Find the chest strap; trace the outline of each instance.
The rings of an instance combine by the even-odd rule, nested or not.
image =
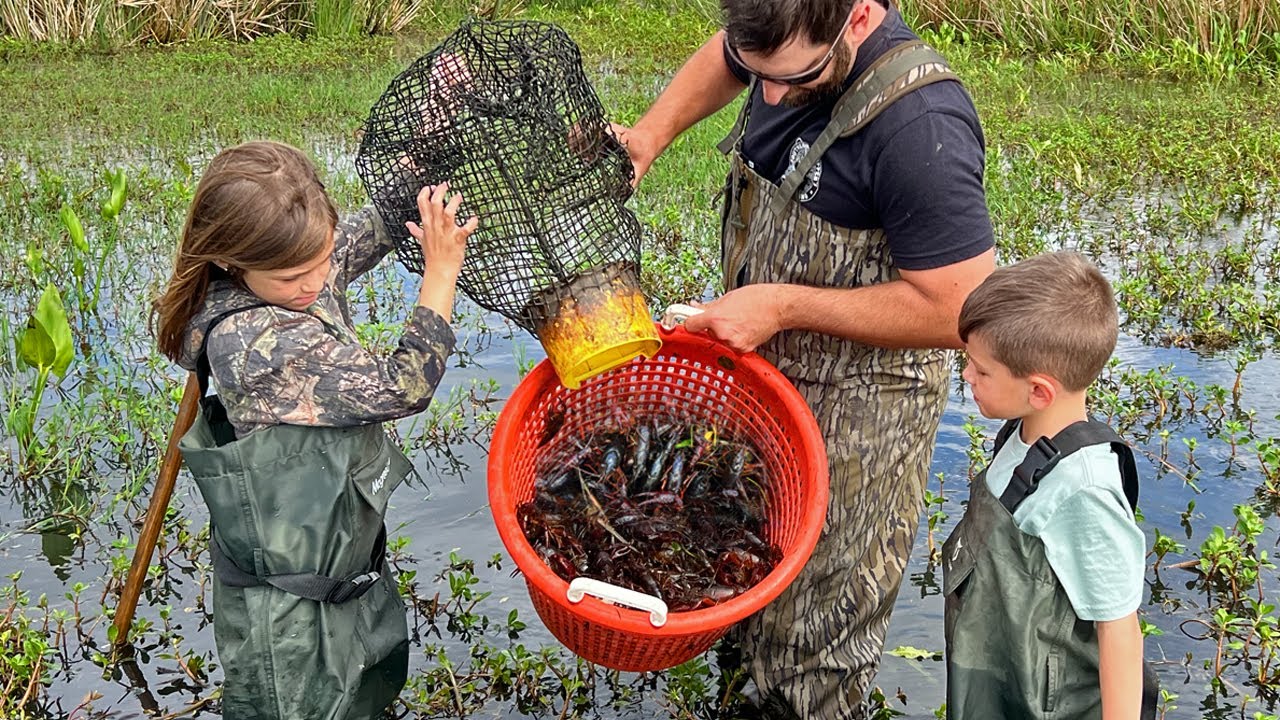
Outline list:
[[[770,202],[769,211],[775,215],[780,214],[804,181],[808,173],[837,139],[855,134],[901,97],[922,87],[939,81],[960,79],[951,70],[942,56],[921,41],[912,41],[895,47],[883,55],[864,72],[836,103],[830,121],[795,167],[780,181],[780,190]]]
[[[211,537],[209,545],[214,567],[214,574],[218,581],[229,587],[242,588],[261,586],[271,586],[298,597],[324,603],[340,604],[359,597],[371,589],[387,570],[385,561],[386,529],[384,524],[380,530],[370,557],[370,571],[354,573],[345,578],[339,579],[317,574],[303,573],[256,576],[243,570],[224,554],[215,537]]]
[[[1008,485],[1000,497],[1000,502],[1011,515],[1024,500],[1037,490],[1040,480],[1064,458],[1088,446],[1109,444],[1112,452],[1116,455],[1120,470],[1123,489],[1131,511],[1136,511],[1138,496],[1138,477],[1132,448],[1107,425],[1092,419],[1070,424],[1051,439],[1042,436],[1031,445],[1024,459],[1015,469]],[[1018,427],[1018,421],[1010,420],[1005,423],[996,436],[993,458],[997,455],[1010,436]]]
[[[833,108],[828,127],[835,125],[832,138],[852,136],[877,116],[885,108],[904,95],[926,85],[944,80],[961,81],[942,56],[918,39],[895,46],[885,53],[863,72],[844,93]],[[737,147],[749,122],[753,94],[759,80],[752,75],[747,88],[746,98],[729,133],[716,145],[719,152],[727,155]]]
[[[721,154],[728,155],[738,147],[749,120],[753,93],[758,83],[756,76],[751,76],[746,91],[746,98],[728,134],[718,142],[716,147]]]

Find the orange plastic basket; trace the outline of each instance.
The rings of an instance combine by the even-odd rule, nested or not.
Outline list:
[[[655,356],[638,359],[587,381],[574,391],[562,386],[549,362],[543,361],[518,385],[499,417],[491,445],[488,476],[490,506],[503,544],[526,580],[534,608],[553,635],[573,652],[595,663],[625,671],[649,671],[670,668],[702,654],[734,625],[768,604],[793,581],[810,556],[824,525],[828,500],[828,464],[822,437],[811,411],[794,386],[769,363],[754,353],[738,354],[704,336],[658,328],[664,344]],[[762,582],[742,594],[716,606],[687,612],[671,612],[665,624],[655,628],[648,612],[610,604],[589,595],[576,604],[567,599],[568,584],[548,568],[529,543],[517,520],[516,507],[533,498],[536,461],[553,443],[542,446],[549,423],[561,423],[557,437],[588,437],[593,429],[623,414],[628,418],[673,417],[718,427],[722,432],[751,440],[766,468],[766,539],[782,549],[782,560]]]

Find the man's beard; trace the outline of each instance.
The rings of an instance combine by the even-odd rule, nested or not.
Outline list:
[[[812,87],[793,87],[788,90],[781,99],[780,103],[788,107],[800,107],[831,98],[840,94],[852,66],[853,56],[852,50],[842,39],[839,43],[833,56],[830,65],[832,71],[830,79]]]

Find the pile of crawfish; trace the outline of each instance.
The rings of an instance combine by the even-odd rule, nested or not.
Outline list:
[[[662,598],[671,611],[687,611],[711,606],[739,595],[760,582],[782,558],[780,549],[764,541],[766,479],[756,453],[747,444],[720,437],[715,429],[674,421],[655,420],[634,422],[625,428],[605,428],[542,462],[536,474],[534,499],[518,507],[518,518],[528,540],[550,568],[566,582],[582,575]]]

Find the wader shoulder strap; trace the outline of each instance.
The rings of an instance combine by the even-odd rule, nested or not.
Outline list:
[[[930,47],[917,40],[895,46],[875,61],[840,98],[833,109],[831,119],[801,160],[781,181],[780,190],[771,201],[769,210],[775,215],[779,214],[794,195],[811,169],[838,138],[851,136],[863,128],[895,101],[914,90],[936,82],[959,79],[950,69],[943,57]]]
[[[1053,469],[1059,461],[1085,447],[1108,443],[1119,464],[1123,489],[1131,510],[1136,510],[1138,497],[1138,479],[1135,461],[1131,447],[1104,423],[1091,419],[1077,422],[1062,430],[1051,439],[1042,436],[1031,445],[1024,460],[1016,467],[1008,485],[999,500],[1011,515],[1020,504],[1036,490],[1041,479]],[[1008,422],[997,436],[996,453],[1012,431],[1013,422]]]
[[[267,303],[255,303],[249,305],[233,308],[215,316],[206,326],[196,362],[196,371],[201,397],[207,393],[211,369],[207,356],[207,344],[210,336],[217,325],[230,317],[243,312],[267,306]]]
[[[738,144],[745,130],[750,115],[751,97],[758,82],[753,75],[747,87],[746,98],[728,135],[717,144],[717,149],[723,154],[728,155]]]
[[[215,576],[218,581],[229,587],[242,588],[269,585],[295,596],[318,602],[340,604],[363,595],[378,581],[385,570],[386,529],[384,524],[380,531],[371,556],[371,569],[362,573],[355,573],[343,579],[337,579],[322,575],[301,573],[257,576],[244,571],[222,552],[216,538],[211,537],[210,546]]]

